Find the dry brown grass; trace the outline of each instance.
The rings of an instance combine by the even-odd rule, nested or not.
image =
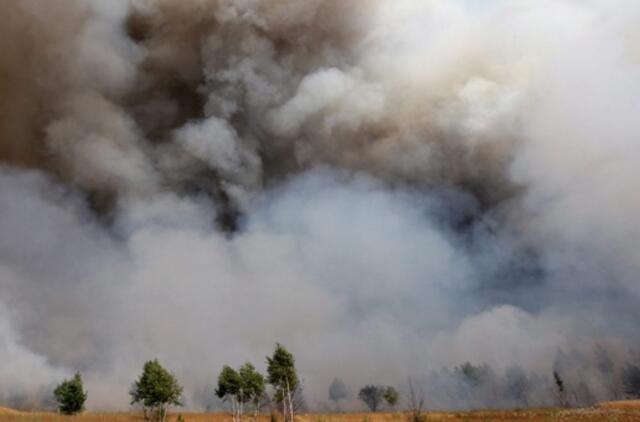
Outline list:
[[[20,412],[15,410],[3,407],[0,407],[0,416],[11,415],[16,415],[20,413]]]
[[[430,412],[425,415],[425,422],[443,421],[448,422],[464,422],[515,421],[542,422],[553,421],[572,422],[601,421],[624,422],[640,421],[640,401],[624,401],[603,403],[594,408],[569,410],[551,409],[545,409],[514,411],[439,412]],[[135,413],[95,413],[89,412],[79,416],[67,417],[52,413],[19,412],[10,409],[0,408],[0,422],[143,422],[142,415]],[[400,413],[346,413],[344,414],[307,414],[296,417],[299,422],[408,422],[407,416]],[[186,422],[224,422],[231,421],[230,415],[222,414],[181,413]],[[269,422],[269,416],[260,416],[257,421],[252,418],[245,418],[246,422]],[[175,422],[177,415],[169,416],[168,422]]]
[[[640,400],[627,400],[623,401],[606,402],[598,404],[598,408],[603,409],[613,409],[632,410],[636,410],[640,411]]]

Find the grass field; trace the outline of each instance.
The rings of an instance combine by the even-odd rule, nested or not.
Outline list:
[[[460,422],[467,421],[527,421],[531,422],[558,421],[568,422],[575,421],[600,421],[623,422],[640,421],[640,401],[626,401],[605,403],[592,408],[564,410],[558,409],[544,409],[513,411],[490,411],[425,413],[425,422],[434,421]],[[134,413],[93,413],[89,412],[79,416],[67,417],[52,413],[21,412],[9,409],[0,408],[0,421],[5,422],[126,422],[143,421],[142,415]],[[305,414],[297,417],[299,422],[402,422],[407,421],[406,415],[399,413],[348,413],[344,414]],[[231,420],[230,416],[223,414],[182,413],[185,421],[200,422],[222,422]],[[258,422],[269,422],[269,416],[260,416]],[[167,422],[175,422],[177,415],[171,415]],[[247,417],[246,422],[254,422],[253,418]]]

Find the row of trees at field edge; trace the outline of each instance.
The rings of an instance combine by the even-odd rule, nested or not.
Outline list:
[[[267,380],[262,376],[251,363],[246,363],[237,371],[225,365],[219,375],[215,395],[223,400],[231,402],[233,419],[238,422],[243,414],[245,405],[253,403],[255,416],[266,396],[266,384],[270,384],[274,390],[272,399],[282,410],[285,422],[292,422],[296,411],[300,404],[301,396],[300,385],[295,366],[295,360],[292,354],[278,343],[271,357],[267,357]],[[182,406],[182,388],[173,374],[161,366],[157,359],[145,363],[140,378],[134,382],[130,392],[132,405],[141,405],[145,420],[162,422],[166,420],[168,406]],[[76,373],[73,378],[64,381],[55,388],[54,397],[60,413],[68,415],[78,414],[83,411],[88,394],[84,389],[80,373]]]
[[[391,410],[394,410],[399,400],[399,393],[393,386],[367,385],[359,389],[358,398],[365,403],[372,412],[376,412],[384,401]],[[349,398],[349,393],[347,388],[342,379],[335,377],[329,387],[329,400],[334,403],[335,408],[339,408],[340,401]]]
[[[157,359],[145,363],[140,378],[135,381],[130,391],[131,404],[141,404],[145,420],[151,420],[159,422],[165,422],[168,406],[181,406],[182,387],[178,383],[176,377],[160,365]],[[88,393],[84,388],[80,373],[76,373],[73,378],[65,380],[54,389],[54,398],[57,404],[59,412],[66,415],[74,415],[83,412]]]
[[[481,408],[488,404],[500,408],[515,408],[556,405],[563,407],[586,406],[601,401],[640,397],[640,367],[629,363],[625,366],[615,365],[603,348],[597,348],[594,369],[590,370],[587,359],[575,351],[572,356],[560,351],[556,361],[551,379],[533,373],[528,375],[517,366],[509,369],[500,377],[486,364],[475,366],[468,362],[451,370],[445,367],[423,379],[409,380],[409,390],[402,390],[410,412],[419,415],[424,407],[457,410]],[[278,343],[271,357],[267,357],[267,378],[259,373],[252,364],[246,363],[237,370],[225,365],[218,377],[216,396],[231,405],[234,421],[239,420],[247,408],[253,410],[254,415],[266,405],[273,411],[281,411],[287,422],[292,421],[296,411],[305,406],[293,355]],[[141,405],[146,419],[165,421],[167,406],[181,406],[182,389],[174,376],[160,365],[156,359],[145,363],[142,375],[133,385],[130,392],[132,403]],[[70,379],[64,381],[52,392],[62,414],[75,414],[83,411],[87,393],[83,387],[81,375],[77,373]],[[382,402],[394,409],[400,398],[395,388],[369,384],[359,390],[358,397],[373,411],[379,410]],[[350,395],[343,381],[336,377],[329,387],[329,398],[338,410],[340,401],[348,399]],[[583,379],[597,379],[608,388],[609,396],[594,395]],[[550,400],[541,401],[537,398],[542,391]],[[269,395],[266,390],[267,385],[273,386]]]
[[[256,417],[261,407],[269,398],[266,394],[266,384],[273,386],[272,402],[279,406],[286,422],[293,422],[295,413],[302,404],[300,384],[293,355],[281,345],[277,344],[272,356],[267,357],[267,378],[258,372],[252,364],[247,362],[237,370],[225,365],[219,375],[215,393],[217,397],[231,404],[233,420],[237,422],[241,420],[246,406],[253,405],[253,413]],[[166,420],[168,406],[182,406],[182,389],[174,375],[161,366],[157,359],[145,363],[140,377],[134,383],[130,392],[132,405],[141,404],[145,420],[162,422]],[[64,381],[55,388],[54,395],[60,413],[70,415],[82,412],[88,395],[84,389],[80,373],[76,373],[72,379]],[[361,389],[358,397],[375,413],[384,400],[392,409],[397,405],[399,398],[397,390],[390,386],[367,385]],[[329,389],[336,401],[346,397],[346,388],[342,382],[336,379]]]

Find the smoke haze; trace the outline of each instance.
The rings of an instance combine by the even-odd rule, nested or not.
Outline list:
[[[253,361],[261,369],[276,340],[294,352],[310,406],[321,406],[332,378],[339,375],[354,390],[366,383],[404,384],[408,376],[424,378],[436,397],[455,376],[440,369],[464,363],[487,364],[508,380],[516,366],[538,377],[530,404],[554,403],[550,372],[563,366],[563,353],[582,357],[580,379],[596,399],[615,397],[618,387],[601,383],[595,369],[603,352],[613,359],[614,372],[634,357],[640,342],[640,192],[636,183],[640,174],[640,3],[630,0],[524,0],[520,1],[318,0],[7,0],[0,8],[0,401],[34,407],[52,385],[79,369],[87,381],[90,409],[125,408],[128,389],[144,361],[155,357],[179,376],[188,408],[201,409],[213,403],[213,384],[222,365]],[[432,407],[482,406],[496,401],[490,395],[465,404],[442,395]]]

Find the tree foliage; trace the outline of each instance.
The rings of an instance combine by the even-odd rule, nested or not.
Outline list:
[[[262,374],[259,373],[252,364],[247,362],[239,368],[239,374],[241,382],[241,393],[243,400],[247,403],[252,402],[257,409],[259,406],[265,392],[265,380]]]
[[[391,386],[387,386],[384,392],[383,397],[387,404],[392,408],[393,408],[397,405],[399,398],[399,394],[397,390],[393,387]]]
[[[348,391],[345,384],[340,378],[336,377],[332,382],[329,387],[328,394],[329,392],[329,400],[330,400],[337,404],[341,400],[348,398]]]
[[[73,415],[82,412],[87,398],[87,393],[84,389],[80,373],[79,372],[74,375],[73,379],[65,380],[56,387],[54,391],[54,397],[57,404],[59,412],[66,415]]]
[[[458,373],[467,385],[469,388],[474,388],[490,381],[495,376],[492,370],[487,364],[476,366],[468,362],[467,362],[453,369]]]
[[[222,370],[218,378],[218,385],[215,392],[218,397],[224,400],[232,397],[236,397],[239,393],[241,381],[238,372],[233,369],[229,366],[225,365]]]
[[[382,386],[370,385],[366,385],[359,390],[358,398],[364,402],[369,408],[373,412],[377,411],[384,397],[386,389]]]
[[[177,406],[182,406],[181,398],[182,392],[182,388],[178,383],[174,375],[161,366],[157,359],[145,363],[141,376],[134,384],[130,392],[131,398],[131,404],[142,404],[144,411],[145,419],[153,419],[161,422],[165,420],[167,407],[172,405]]]
[[[276,344],[276,347],[271,357],[267,357],[267,364],[268,382],[275,388],[275,400],[282,405],[284,415],[286,420],[293,421],[295,408],[294,403],[294,399],[299,387],[299,380],[296,372],[294,356],[280,344]]]
[[[265,384],[264,377],[258,372],[252,364],[246,363],[237,371],[226,365],[223,368],[218,378],[218,385],[216,391],[216,395],[221,399],[230,401],[232,405],[233,415],[234,420],[240,420],[244,411],[244,405],[248,403],[253,403],[256,414],[265,390]]]

